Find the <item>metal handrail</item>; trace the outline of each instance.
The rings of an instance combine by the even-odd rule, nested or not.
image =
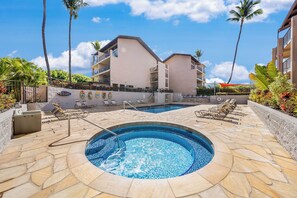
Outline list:
[[[84,118],[80,118],[83,120],[101,129],[108,132],[109,133],[116,137],[118,144],[119,147],[119,139],[118,134],[110,130],[99,125],[88,120]]]
[[[134,110],[139,111],[137,108],[130,103],[126,101],[123,101],[123,107],[124,111],[126,108],[126,104],[127,104],[134,109]]]

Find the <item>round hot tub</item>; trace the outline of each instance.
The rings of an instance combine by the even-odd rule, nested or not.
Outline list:
[[[109,129],[119,135],[115,136],[107,132],[103,132],[93,137],[88,143],[85,153],[90,162],[99,168],[110,173],[131,178],[146,179],[159,179],[175,177],[191,173],[203,167],[210,162],[214,154],[214,150],[212,144],[208,138],[196,131],[190,130],[178,125],[162,123],[131,123],[123,125],[117,126]]]

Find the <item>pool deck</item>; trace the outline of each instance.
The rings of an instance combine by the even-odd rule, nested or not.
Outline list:
[[[209,105],[202,105],[158,114],[154,114],[129,110],[117,110],[105,112],[94,112],[89,114],[88,119],[104,127],[108,127],[129,122],[147,122],[151,121],[166,122],[182,125],[198,131],[207,136],[214,143],[215,155],[213,159],[208,165],[197,171],[188,175],[169,179],[153,180],[132,179],[113,175],[105,172],[92,165],[85,157],[84,152],[86,141],[101,130],[81,120],[71,120],[71,136],[67,138],[67,121],[59,121],[43,124],[42,131],[23,136],[12,140],[0,155],[0,197],[37,197],[98,197],[102,198],[113,197],[190,197],[194,198],[203,197],[231,197],[283,197],[290,198],[297,197],[297,162],[291,158],[287,151],[277,142],[275,138],[249,107],[241,105],[224,121],[201,118],[196,118],[193,111],[209,108]],[[52,147],[48,145],[60,139]]]

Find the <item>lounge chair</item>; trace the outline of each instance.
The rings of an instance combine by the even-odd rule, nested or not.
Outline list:
[[[55,103],[52,103],[52,104],[54,107],[55,108],[51,111],[56,118],[61,119],[68,119],[68,117],[73,118],[73,117],[76,118],[86,118],[88,115],[88,113],[89,112],[80,110],[76,111],[67,111],[61,108],[59,104]]]
[[[138,104],[142,104],[142,102],[138,99],[136,101]]]
[[[108,100],[104,100],[103,103],[105,106],[110,106],[110,104]]]
[[[209,116],[215,119],[219,119],[222,120],[230,113],[236,108],[236,100],[229,100],[228,100],[220,104],[215,107],[210,108],[207,110],[202,110],[196,111],[194,112],[197,117],[205,117]],[[232,101],[232,103],[230,102]]]
[[[117,105],[117,102],[113,100],[111,100],[111,104],[113,105]]]
[[[88,105],[86,101],[84,99],[82,102],[82,106],[85,108],[92,108],[96,106],[97,105]]]

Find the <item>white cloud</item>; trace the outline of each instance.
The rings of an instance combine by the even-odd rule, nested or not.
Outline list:
[[[185,16],[194,21],[199,22],[207,22],[221,15],[229,12],[229,10],[234,8],[240,1],[238,0],[206,0],[202,1],[192,0],[84,0],[91,6],[103,6],[109,4],[114,4],[123,3],[127,5],[131,8],[131,14],[136,16],[143,15],[149,19],[162,19],[167,20],[172,17],[179,16]],[[262,0],[260,7],[264,9],[264,14],[258,17],[254,18],[253,22],[262,21],[268,18],[270,14],[276,13],[282,10],[288,10],[292,4],[292,0]]]
[[[13,51],[6,56],[13,57],[14,57],[14,56],[17,52],[17,50],[15,50]]]
[[[292,0],[262,0],[261,3],[254,9],[259,9],[259,8],[263,9],[263,14],[253,18],[251,21],[246,21],[249,22],[261,22],[267,20],[270,15],[278,12],[284,10],[289,10],[293,2]],[[229,0],[228,10],[234,9],[236,5],[238,5],[240,1],[238,0]]]
[[[81,69],[85,68],[88,69],[91,65],[92,58],[92,54],[96,52],[90,42],[80,42],[75,49],[72,49],[72,67],[80,68]],[[48,57],[51,69],[58,69],[67,70],[68,68],[68,64],[69,54],[68,56],[69,50],[62,52],[59,56],[55,57],[51,54],[48,55]],[[33,62],[39,66],[45,69],[46,67],[45,61],[43,56],[39,56],[30,61]],[[105,41],[100,41],[100,43],[102,47],[106,45],[106,44],[111,41],[107,40],[103,40]]]
[[[213,82],[218,83],[224,83],[224,80],[223,80],[219,78],[207,78],[206,81],[206,83],[215,83]]]
[[[212,64],[213,63],[208,60],[207,60],[200,62],[206,66],[211,66]]]
[[[99,17],[94,17],[90,20],[95,23],[99,23],[103,20]]]
[[[106,22],[110,21],[110,18],[102,18],[98,17],[94,17],[90,20],[95,23],[100,23],[106,21]]]
[[[211,71],[211,77],[216,78],[220,78],[228,80],[231,74],[232,62],[223,62],[214,66],[214,67]],[[233,76],[232,80],[235,81],[245,81],[249,79],[249,73],[246,67],[244,66],[239,65],[235,64]]]

